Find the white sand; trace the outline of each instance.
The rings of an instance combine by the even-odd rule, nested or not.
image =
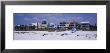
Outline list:
[[[14,31],[14,40],[96,40],[97,39],[97,31],[76,31],[75,33],[71,33],[71,31],[62,31],[62,32],[47,32],[47,31]],[[45,35],[44,34],[45,34]],[[44,35],[44,36],[43,35]]]

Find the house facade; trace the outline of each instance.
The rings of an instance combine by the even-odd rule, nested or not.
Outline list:
[[[48,24],[46,20],[43,20],[41,23],[41,27],[42,29],[46,29],[48,26]]]
[[[81,26],[81,28],[80,26],[81,30],[89,30],[91,28],[89,27],[90,25],[88,21],[84,22],[80,22]]]
[[[57,25],[54,23],[48,23],[48,28],[57,28]]]
[[[35,26],[35,29],[38,29],[38,23],[32,23],[32,26]]]

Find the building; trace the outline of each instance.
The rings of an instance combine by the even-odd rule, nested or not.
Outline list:
[[[66,26],[66,22],[60,22],[59,27],[61,28],[65,28]]]
[[[32,23],[32,26],[38,26],[38,23]]]
[[[69,23],[66,23],[65,26],[66,29],[69,29]]]
[[[57,28],[57,25],[54,23],[49,23],[48,26],[48,28]]]
[[[32,26],[35,26],[35,29],[38,29],[38,23],[32,23]]]
[[[41,28],[44,29],[45,29],[49,26],[48,25],[46,20],[43,20],[41,24]]]
[[[70,29],[73,29],[71,28],[76,27],[76,23],[74,22],[70,22],[69,25]]]
[[[40,23],[38,23],[38,29],[41,29],[42,28],[42,24]]]
[[[90,29],[90,25],[88,21],[84,22],[80,22],[81,26],[81,30],[89,30]]]

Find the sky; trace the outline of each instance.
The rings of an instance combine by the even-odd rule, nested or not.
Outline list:
[[[75,21],[79,23],[82,22],[86,22],[87,21],[88,22],[89,21],[91,25],[93,25],[97,24],[97,14],[95,13],[15,13],[13,14],[14,20],[14,25],[28,25],[32,23],[36,23],[36,22],[40,23],[44,20],[45,20],[49,23],[53,23],[58,24],[60,22],[67,21],[65,22],[70,22]]]

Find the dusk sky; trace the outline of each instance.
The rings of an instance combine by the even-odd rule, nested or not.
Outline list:
[[[54,23],[58,24],[60,22],[64,21],[68,22],[75,21],[80,23],[81,22],[89,21],[91,25],[93,25],[97,24],[97,14],[95,13],[15,13],[13,14],[14,18],[14,25],[26,25],[37,22],[41,23],[42,20],[45,20],[49,23]]]

